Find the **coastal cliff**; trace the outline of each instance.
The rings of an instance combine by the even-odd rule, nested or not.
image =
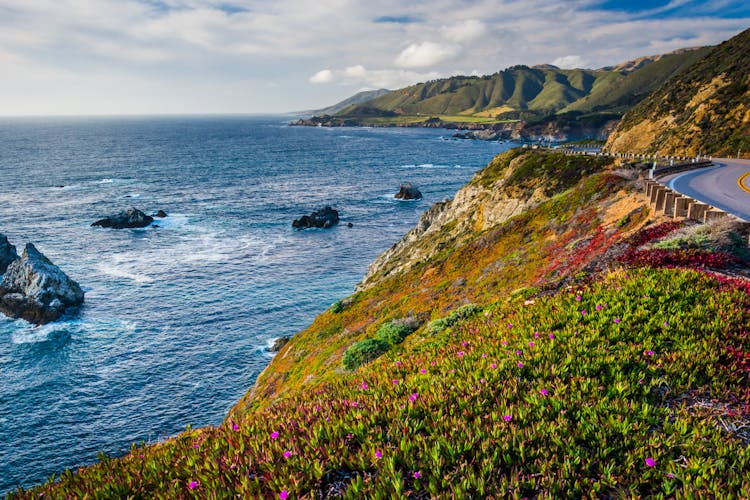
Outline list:
[[[160,444],[133,447],[127,456],[102,461],[30,491],[19,490],[10,498],[123,497],[203,498],[236,496],[257,498],[484,497],[513,494],[529,498],[702,495],[711,496],[750,490],[750,453],[744,423],[749,419],[750,326],[750,283],[734,276],[748,270],[747,243],[732,225],[695,227],[649,215],[638,172],[614,164],[609,158],[517,149],[498,156],[451,200],[438,204],[425,214],[417,227],[375,262],[356,293],[334,304],[281,348],[254,386],[229,413],[223,425],[187,431]]]

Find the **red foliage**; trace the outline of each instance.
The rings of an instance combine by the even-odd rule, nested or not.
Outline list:
[[[718,252],[704,251],[693,249],[680,249],[676,250],[668,249],[651,249],[649,250],[633,250],[629,251],[622,257],[622,261],[635,266],[666,267],[673,267],[677,266],[702,269],[707,268],[723,269],[735,264],[739,261],[732,254],[725,252]]]

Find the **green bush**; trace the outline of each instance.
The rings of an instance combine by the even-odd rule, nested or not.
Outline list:
[[[469,318],[482,311],[481,307],[474,304],[467,304],[458,308],[447,316],[432,321],[428,327],[428,333],[432,335],[439,333],[452,326],[462,320]]]
[[[406,337],[414,331],[413,327],[407,324],[395,322],[388,322],[380,327],[375,336],[376,339],[385,342],[390,345],[394,345],[399,344],[404,341]]]
[[[343,356],[343,365],[349,370],[355,370],[362,365],[375,359],[387,351],[390,346],[384,341],[376,339],[365,339],[350,346],[345,352]]]
[[[343,304],[341,300],[339,300],[332,304],[331,308],[331,312],[335,314],[341,313],[344,309],[344,308]]]

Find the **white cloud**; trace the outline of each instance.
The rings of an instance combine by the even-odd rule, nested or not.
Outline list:
[[[331,70],[327,69],[324,69],[319,71],[313,75],[309,78],[309,82],[317,84],[325,83],[329,83],[333,81],[333,74]]]
[[[586,68],[586,63],[584,59],[580,56],[576,55],[567,55],[555,59],[550,63],[561,68],[565,69]]]
[[[445,38],[457,43],[463,43],[475,41],[483,36],[487,33],[487,26],[482,22],[475,19],[471,19],[449,26],[443,26],[440,31]]]
[[[411,44],[400,53],[394,62],[396,66],[407,68],[421,68],[434,66],[447,60],[451,59],[457,55],[459,51],[457,46],[441,44],[432,42],[424,42],[419,44]]]

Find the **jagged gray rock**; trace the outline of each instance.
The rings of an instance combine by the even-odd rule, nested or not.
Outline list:
[[[7,268],[11,263],[19,258],[16,251],[16,247],[9,242],[7,238],[4,234],[0,233],[0,276],[5,272]]]
[[[285,345],[291,340],[291,336],[283,336],[275,339],[272,345],[269,349],[269,351],[275,353],[281,350],[281,348]]]
[[[329,228],[339,223],[339,212],[329,206],[327,206],[320,210],[312,212],[310,216],[305,215],[300,218],[293,221],[292,226],[300,230],[308,228]]]
[[[396,199],[407,200],[414,200],[422,198],[422,194],[415,185],[409,182],[405,182],[400,185],[400,190],[395,196]]]
[[[134,207],[130,207],[130,208],[118,214],[110,216],[92,223],[91,226],[97,226],[107,228],[119,229],[128,228],[141,228],[147,226],[153,222],[154,218],[148,215]]]
[[[0,311],[13,318],[21,318],[36,324],[43,324],[56,320],[69,308],[81,305],[84,300],[84,293],[76,282],[71,279],[58,267],[37,250],[33,244],[28,243],[19,259],[14,260],[8,267],[0,283]]]

